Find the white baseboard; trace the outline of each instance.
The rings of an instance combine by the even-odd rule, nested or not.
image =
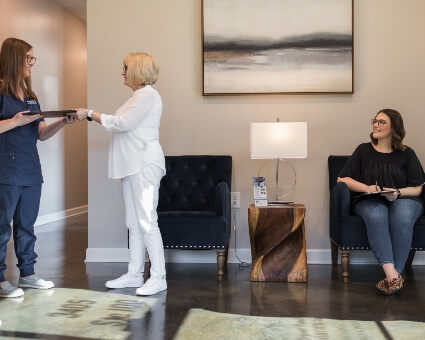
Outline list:
[[[86,205],[84,206],[78,207],[45,215],[42,216],[38,216],[34,226],[36,227],[38,226],[65,219],[66,218],[88,212],[88,206]]]
[[[175,250],[165,249],[165,258],[166,262],[181,263],[216,263],[217,258],[217,254],[216,250]],[[129,254],[127,248],[88,248],[86,252],[86,258],[85,262],[128,262]],[[331,249],[307,249],[307,260],[308,264],[331,264]],[[376,264],[377,262],[371,251],[355,251],[350,251],[350,264]],[[234,248],[229,248],[228,263],[241,263],[239,262],[251,263],[251,249],[237,249],[236,254]],[[425,251],[417,251],[413,263],[415,265],[425,265]]]

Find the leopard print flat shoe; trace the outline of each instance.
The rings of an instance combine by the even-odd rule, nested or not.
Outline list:
[[[384,279],[383,279],[376,284],[376,288],[382,293],[386,295],[389,295],[388,290],[388,280]]]
[[[394,278],[389,281],[387,281],[388,283],[388,295],[394,294],[396,292],[403,288],[404,278],[403,278],[400,273],[397,278]]]

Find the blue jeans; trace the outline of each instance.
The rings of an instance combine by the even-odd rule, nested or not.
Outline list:
[[[13,234],[15,253],[18,260],[18,267],[20,271],[20,276],[25,277],[34,274],[34,265],[36,262],[37,255],[34,250],[36,239],[34,232],[34,224],[37,218],[41,194],[41,185],[23,187],[10,185],[0,184],[0,282],[5,281],[4,272],[7,267],[5,263],[7,251],[7,245],[10,239],[12,231],[10,225],[11,220],[13,219]]]
[[[417,220],[423,213],[424,208],[420,202],[410,199],[405,198],[390,202],[383,199],[367,199],[356,204],[353,208],[354,213],[362,218],[366,225],[368,238],[371,248],[376,258],[381,266],[387,263],[392,263],[397,271],[401,273],[407,260],[411,247],[413,231],[413,226]]]

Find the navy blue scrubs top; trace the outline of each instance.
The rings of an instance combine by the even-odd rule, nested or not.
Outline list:
[[[40,185],[43,181],[40,161],[37,148],[38,132],[39,123],[43,120],[42,118],[26,125],[20,126],[0,134],[0,183],[10,185],[23,186]],[[10,119],[19,112],[28,110],[34,112],[41,111],[40,106],[37,100],[25,98],[24,101],[0,93],[0,120]]]

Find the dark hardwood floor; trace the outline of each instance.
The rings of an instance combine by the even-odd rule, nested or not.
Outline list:
[[[308,283],[262,283],[249,281],[250,267],[241,267],[237,264],[228,264],[223,282],[216,282],[216,264],[187,264],[167,263],[167,274],[168,290],[155,296],[164,302],[155,306],[144,321],[131,325],[131,339],[172,339],[190,309],[197,308],[223,313],[246,315],[281,317],[311,317],[347,320],[360,320],[379,321],[404,320],[425,322],[425,266],[415,266],[405,274],[406,279],[404,289],[392,296],[384,296],[376,290],[375,285],[383,275],[378,265],[351,265],[350,282],[343,285],[340,276],[340,266],[334,267],[330,265],[308,265]],[[36,251],[39,256],[36,271],[40,276],[54,282],[56,288],[75,288],[100,292],[112,291],[105,288],[104,284],[108,279],[115,278],[126,272],[127,263],[84,263],[87,246],[87,213],[36,228],[37,238]],[[6,276],[11,283],[16,284],[19,274],[15,265],[16,261],[13,250],[13,244],[9,243]],[[127,295],[135,295],[135,288],[125,288],[113,292]],[[11,334],[3,334],[0,325],[0,337]],[[83,334],[78,334],[78,339],[84,338]]]

